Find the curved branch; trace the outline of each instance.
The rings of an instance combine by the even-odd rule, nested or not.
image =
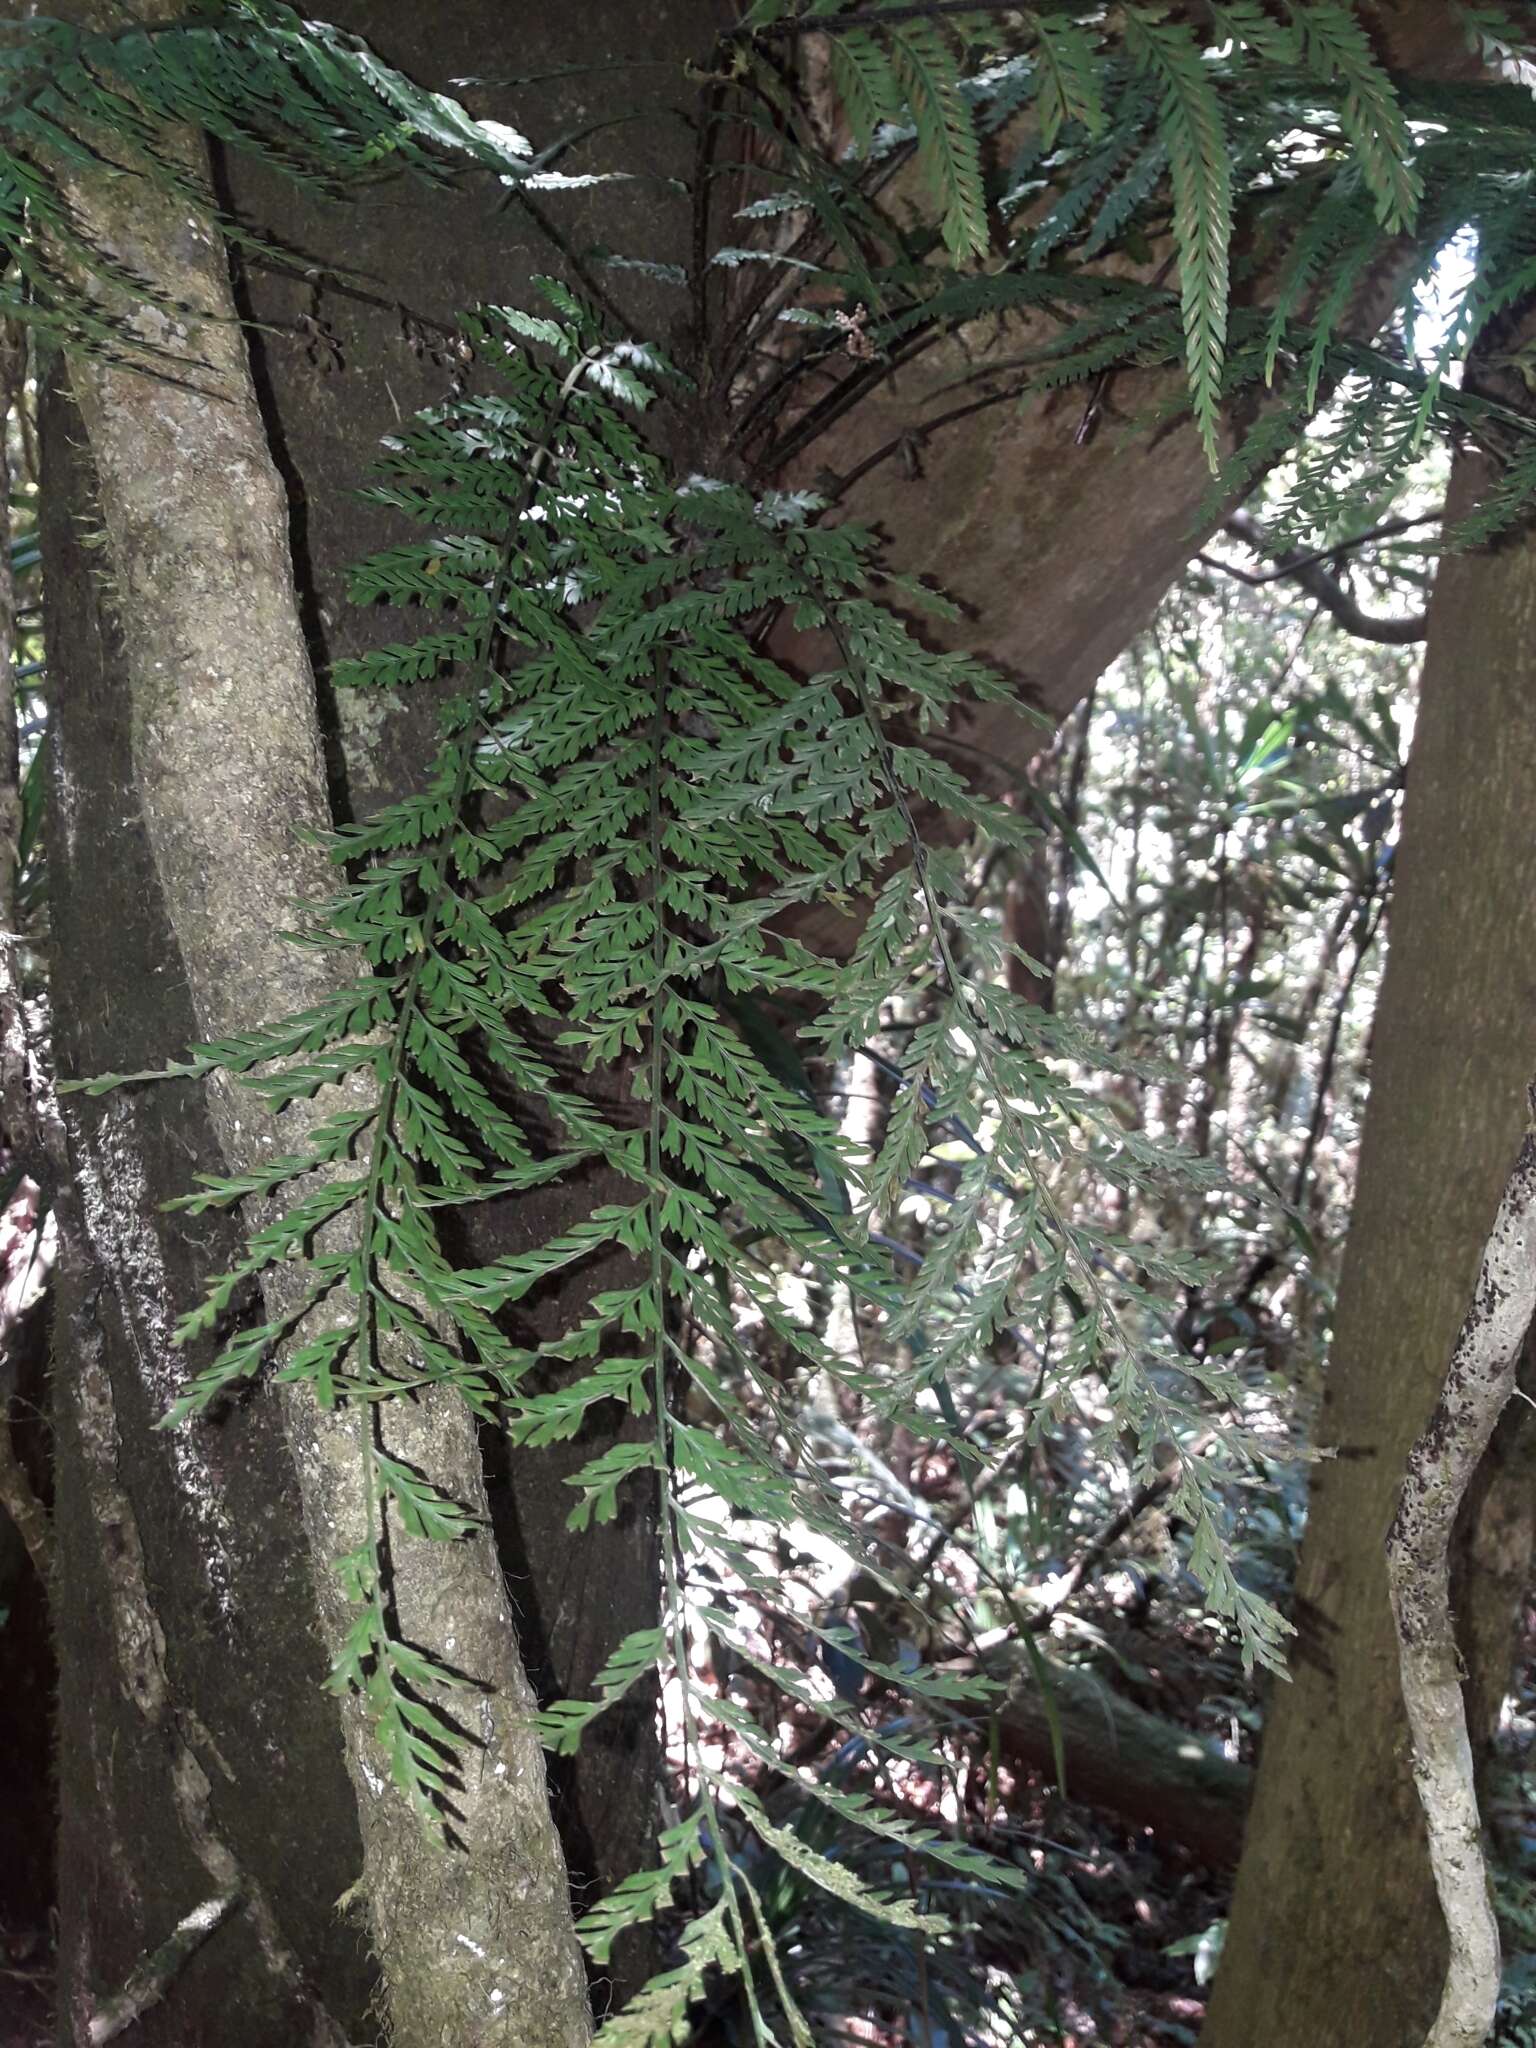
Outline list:
[[[1324,551],[1275,553],[1267,534],[1252,515],[1239,509],[1226,520],[1226,531],[1245,542],[1256,553],[1273,558],[1274,567],[1266,572],[1251,573],[1203,552],[1197,560],[1254,588],[1281,579],[1294,581],[1354,636],[1388,645],[1412,645],[1426,638],[1426,616],[1382,617],[1365,612],[1326,565],[1349,549],[1429,521],[1390,521],[1355,540]]]
[[[1536,1306],[1536,1085],[1532,1083],[1526,1133],[1490,1231],[1473,1297],[1434,1410],[1412,1451],[1387,1545],[1388,1574],[1412,1744],[1414,1775],[1426,1822],[1433,1873],[1450,1938],[1450,1958],[1438,2012],[1424,2048],[1482,2048],[1494,2020],[1500,1977],[1499,1937],[1489,1891],[1449,1591],[1449,1548],[1459,1506],[1514,1386],[1518,1356]]]

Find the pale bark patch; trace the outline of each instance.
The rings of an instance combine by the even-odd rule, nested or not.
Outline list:
[[[1473,1296],[1436,1407],[1412,1450],[1387,1545],[1388,1577],[1400,1648],[1404,1700],[1412,1736],[1414,1777],[1427,1824],[1432,1871],[1449,1933],[1450,1955],[1441,2001],[1424,2048],[1482,2048],[1495,2018],[1501,1967],[1499,1936],[1489,1887],[1449,1588],[1450,1542],[1460,1504],[1514,1386],[1519,1353],[1536,1309],[1536,1089],[1529,1096],[1532,1119],[1493,1222]]]

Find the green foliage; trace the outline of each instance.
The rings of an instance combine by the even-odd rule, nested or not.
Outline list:
[[[296,1308],[234,1334],[177,1405],[178,1418],[217,1398],[273,1354],[328,1407],[449,1385],[528,1444],[570,1434],[596,1403],[620,1403],[651,1419],[654,1435],[615,1444],[574,1476],[573,1528],[612,1516],[626,1487],[660,1485],[667,1560],[664,1622],[620,1646],[590,1701],[555,1707],[544,1725],[560,1750],[660,1662],[684,1689],[689,1728],[722,1716],[754,1752],[761,1742],[692,1679],[684,1639],[697,1571],[727,1569],[748,1600],[769,1593],[749,1546],[702,1507],[815,1534],[882,1575],[786,1411],[756,1399],[772,1392],[737,1331],[745,1312],[765,1316],[807,1373],[831,1373],[941,1439],[944,1375],[971,1365],[1012,1317],[1034,1318],[1071,1287],[1082,1301],[1060,1365],[1063,1390],[1112,1345],[1119,1424],[1146,1447],[1178,1430],[1182,1401],[1138,1334],[1159,1260],[1143,1245],[1134,1282],[1113,1236],[1061,1213],[1041,1169],[1098,1109],[1055,1073],[1060,1034],[990,975],[1002,955],[964,911],[962,872],[915,836],[913,803],[942,803],[999,844],[1027,844],[1033,832],[903,736],[1004,685],[966,655],[934,655],[872,593],[872,541],[856,527],[812,524],[814,506],[695,475],[672,482],[618,404],[643,404],[666,366],[640,345],[611,340],[568,290],[549,282],[550,316],[487,309],[465,331],[498,386],[418,417],[390,443],[374,494],[419,525],[421,536],[361,565],[357,592],[452,617],[454,629],[338,667],[337,683],[407,687],[456,656],[439,749],[420,790],[333,837],[340,884],[303,935],[361,956],[367,971],[322,1007],[192,1056],[277,1102],[365,1073],[369,1104],[323,1117],[306,1152],[205,1184],[188,1207],[291,1191],[180,1333],[201,1335],[254,1276],[298,1258],[312,1277]],[[434,1671],[392,1633],[373,1544],[339,1562],[359,1615],[331,1683],[363,1695],[398,1784],[425,1811],[451,1780],[455,1727],[429,1704]],[[907,1085],[880,1156],[861,1162],[811,1094],[770,1020],[816,1006],[798,1041],[808,1056],[847,1059],[882,1008],[917,992],[932,1013],[911,1041]],[[945,1120],[984,1101],[998,1123],[967,1182],[949,1245],[901,1290],[871,1229],[871,1206],[917,1174]],[[440,1235],[446,1211],[557,1178],[595,1160],[632,1190],[539,1245],[475,1268],[450,1264]],[[764,1289],[765,1242],[860,1290],[890,1329],[878,1382],[835,1357]],[[363,1434],[369,1496],[407,1541],[453,1541],[471,1525],[462,1508]],[[595,1260],[623,1277],[594,1293],[574,1327],[531,1348],[506,1335],[501,1311]],[[1213,1595],[1258,1656],[1275,1655],[1274,1621],[1231,1577],[1210,1507],[1192,1486],[1185,1504]],[[762,1955],[750,1882],[729,1859],[719,1873],[730,1908],[667,1994],[682,1999],[707,1963]],[[780,933],[781,914],[806,900],[871,901],[862,941],[844,967]],[[764,1819],[737,1787],[734,1803],[768,1848],[860,1910],[924,1925]],[[854,1649],[863,1668],[933,1710],[981,1696],[984,1685]],[[762,651],[762,621],[783,611],[825,639],[829,665],[802,681]],[[658,1905],[662,1879],[611,1898],[594,1924],[601,1942]],[[895,1838],[989,1881],[989,1859],[901,1828]],[[1140,1173],[1146,1165],[1112,1117],[1103,1126],[1105,1170]],[[525,1392],[532,1368],[563,1359],[576,1371],[553,1391]],[[718,1788],[707,1770],[698,1779],[705,1834],[719,1844]],[[710,1628],[753,1658],[730,1611],[708,1609]],[[704,1429],[679,1405],[686,1387],[714,1420]]]
[[[893,32],[891,42],[896,71],[916,128],[920,158],[931,164],[930,180],[942,206],[942,232],[945,245],[955,259],[986,254],[990,241],[983,190],[980,148],[973,121],[962,97],[954,62],[939,32],[932,24],[918,23]]]
[[[157,297],[157,281],[136,274],[84,232],[64,190],[63,175],[110,166],[128,168],[203,205],[206,199],[192,159],[166,138],[166,124],[178,124],[264,157],[287,176],[323,190],[344,191],[388,162],[440,177],[454,157],[521,181],[539,170],[528,144],[509,130],[470,118],[456,101],[418,86],[375,57],[360,37],[303,17],[279,0],[208,0],[181,22],[93,30],[45,16],[11,24],[0,52],[0,224],[10,265],[0,291],[0,313],[22,317],[65,344],[143,356],[148,346],[123,332],[122,303]]]
[[[371,494],[416,532],[357,569],[354,596],[424,613],[428,631],[337,667],[339,687],[434,692],[440,736],[418,790],[332,835],[336,887],[300,935],[353,963],[348,983],[320,1007],[196,1049],[174,1071],[317,1107],[303,1147],[243,1174],[206,1177],[182,1208],[253,1205],[245,1252],[179,1325],[180,1341],[221,1340],[166,1420],[181,1423],[264,1370],[360,1414],[368,1538],[336,1562],[356,1616],[329,1682],[364,1701],[398,1787],[425,1819],[442,1812],[462,1740],[439,1695],[466,1682],[398,1637],[382,1542],[455,1543],[474,1526],[466,1509],[374,1441],[374,1404],[448,1387],[521,1448],[568,1440],[604,1408],[645,1421],[572,1479],[571,1529],[610,1520],[637,1486],[656,1489],[666,1564],[661,1620],[615,1650],[588,1701],[558,1703],[542,1719],[556,1751],[660,1668],[681,1704],[690,1804],[652,1870],[627,1880],[582,1925],[599,1962],[623,1930],[694,1894],[681,1960],[609,2027],[614,2042],[673,2040],[709,1971],[737,1972],[759,2037],[768,2004],[805,2040],[774,1932],[812,1892],[885,1931],[934,1936],[946,1886],[979,1912],[1027,1887],[1016,1866],[886,1811],[861,1788],[793,1771],[758,1720],[696,1676],[694,1636],[876,1753],[940,1773],[937,1730],[990,1712],[992,1687],[820,1620],[807,1634],[912,1709],[874,1731],[798,1669],[764,1657],[752,1617],[776,1612],[764,1538],[815,1539],[898,1605],[918,1605],[819,1458],[800,1392],[831,1387],[948,1455],[970,1488],[980,1460],[953,1397],[1008,1344],[1041,1360],[1020,1415],[1026,1447],[1063,1423],[1090,1382],[1102,1400],[1093,1448],[1148,1480],[1161,1446],[1208,1435],[1234,1388],[1221,1355],[1177,1341],[1167,1303],[1202,1278],[1197,1263],[1061,1194],[1063,1178],[1136,1194],[1210,1190],[1216,1170],[1154,1147],[1084,1075],[1140,1086],[1145,1073],[1009,992],[1009,966],[1033,965],[969,893],[964,856],[930,849],[924,824],[1028,858],[1038,833],[924,743],[969,703],[1009,701],[1011,685],[965,655],[933,652],[908,615],[938,600],[887,575],[873,534],[772,483],[827,415],[784,402],[799,373],[831,370],[838,404],[938,334],[1024,310],[1044,325],[1017,393],[1182,359],[1196,424],[1214,466],[1224,401],[1241,385],[1275,382],[1271,414],[1220,476],[1228,489],[1269,460],[1333,385],[1333,413],[1292,468],[1281,521],[1299,531],[1336,516],[1340,474],[1386,493],[1438,426],[1481,434],[1510,458],[1479,530],[1511,517],[1536,487],[1536,442],[1522,413],[1340,334],[1362,276],[1416,220],[1476,226],[1488,256],[1459,324],[1464,341],[1524,295],[1536,257],[1510,218],[1536,122],[1513,88],[1480,87],[1477,150],[1436,125],[1436,93],[1390,79],[1347,5],[1218,8],[1219,46],[1157,7],[1024,9],[1015,17],[759,2],[703,74],[757,148],[743,247],[695,246],[731,288],[722,332],[693,334],[702,385],[726,399],[730,473],[673,475],[638,416],[699,401],[651,343],[614,332],[565,282],[545,280],[546,311],[489,307],[464,324],[470,388],[392,438]],[[517,182],[541,175],[532,147],[389,72],[361,43],[264,0],[240,0],[172,29],[89,35],[44,21],[5,54],[17,87],[0,109],[0,187],[19,233],[8,304],[75,345],[120,349],[120,294],[154,292],[81,239],[63,209],[58,169],[95,161],[98,130],[150,178],[192,190],[159,124],[186,121],[307,181],[339,186],[401,163],[434,175],[453,157]],[[1176,692],[1202,802],[1251,817],[1314,803],[1291,769],[1303,706],[1221,730]],[[1278,1663],[1283,1625],[1234,1571],[1221,1461],[1199,1462],[1170,1493],[1208,1599],[1252,1658]],[[447,1255],[453,1211],[600,1171],[609,1198],[542,1242],[473,1267]],[[864,1149],[826,1104],[894,1017],[905,1032],[889,1120]],[[822,41],[847,149],[825,145],[797,102],[793,52]],[[529,1342],[515,1312],[572,1277],[594,1279],[566,1329]],[[1231,305],[1234,225],[1248,216],[1273,288]],[[793,1819],[705,1755],[710,1737],[803,1799]],[[860,1350],[833,1346],[803,1305],[810,1288],[855,1303]],[[797,935],[806,905],[842,910],[859,930],[846,960]],[[815,1831],[821,1820],[861,1826],[885,1864],[857,1871]],[[278,1311],[237,1319],[274,1270],[303,1276]],[[920,1254],[889,1226],[914,1196],[936,1217]],[[803,675],[771,652],[785,623],[817,650]],[[701,157],[700,221],[715,178],[743,167]]]
[[[1046,17],[1037,21],[1037,58],[1040,74],[1038,115],[1041,141],[1046,150],[1053,149],[1068,122],[1077,122],[1089,135],[1099,135],[1105,124],[1102,85],[1097,55],[1090,37],[1070,18],[1056,20]]]
[[[716,52],[739,122],[762,138],[758,167],[773,187],[741,209],[748,221],[804,213],[808,224],[789,245],[708,248],[705,260],[780,269],[815,298],[793,307],[775,290],[765,311],[824,329],[823,358],[853,320],[882,366],[926,332],[1007,308],[1048,309],[1063,331],[1041,349],[1026,390],[1097,375],[1114,363],[1184,359],[1193,414],[1214,466],[1221,404],[1254,376],[1301,375],[1285,402],[1289,432],[1330,380],[1352,370],[1376,410],[1411,407],[1415,450],[1432,420],[1457,430],[1507,428],[1411,369],[1342,342],[1339,331],[1366,270],[1385,256],[1387,239],[1426,223],[1476,224],[1490,258],[1476,290],[1479,322],[1524,289],[1532,254],[1507,233],[1521,213],[1510,181],[1529,173],[1529,97],[1516,85],[1443,88],[1391,77],[1346,0],[1307,0],[1278,12],[1239,0],[1212,9],[1215,43],[1157,7],[988,10],[756,0]],[[457,163],[532,187],[556,181],[531,143],[394,73],[358,37],[303,18],[277,0],[208,0],[183,24],[89,32],[48,20],[27,23],[0,57],[15,83],[0,110],[0,199],[14,230],[4,304],[71,345],[123,349],[122,299],[155,291],[84,237],[64,196],[62,175],[111,155],[182,192],[196,188],[191,166],[162,142],[164,122],[187,122],[309,184],[339,188],[404,166],[437,177]],[[1233,312],[1229,271],[1234,224],[1248,212],[1281,277],[1259,355],[1254,314]],[[848,150],[827,149],[795,103],[795,54],[813,42],[824,51]],[[1471,9],[1468,32],[1489,47],[1520,47],[1517,28]],[[1526,454],[1483,532],[1523,503],[1536,463]],[[909,155],[934,207],[919,219],[892,170]],[[1155,255],[1169,236],[1180,279],[1175,305]],[[1111,276],[1084,269],[1112,248],[1137,259]],[[787,451],[772,435],[754,452],[766,474]],[[647,257],[601,252],[602,260],[646,267]],[[1454,143],[1443,116],[1460,94]]]
[[[1214,7],[1212,40],[1156,7],[1029,9],[1005,25],[986,9],[913,21],[911,8],[814,3],[796,12],[758,4],[732,45],[760,61],[755,78],[776,77],[783,46],[813,37],[825,48],[854,153],[874,167],[908,150],[939,200],[938,229],[951,259],[986,258],[989,303],[1066,311],[1066,333],[1040,353],[1034,387],[1096,374],[1113,361],[1184,358],[1193,413],[1214,468],[1220,405],[1255,369],[1246,347],[1231,359],[1230,247],[1243,206],[1293,240],[1280,332],[1314,319],[1310,350],[1333,373],[1336,335],[1362,269],[1445,198],[1447,183],[1469,189],[1474,165],[1437,162],[1434,134],[1410,124],[1411,105],[1379,59],[1354,9],[1338,0],[1310,0],[1278,14],[1245,0]],[[952,299],[927,268],[911,269],[924,240],[876,198],[877,180],[865,178],[858,191],[857,262],[807,265],[807,281],[841,282],[879,349],[922,324],[981,311],[981,302]],[[1322,259],[1313,219],[1320,188],[1349,191],[1352,181],[1371,201],[1331,215],[1345,286],[1319,307],[1309,289]],[[841,166],[800,156],[794,176],[810,206],[848,179]],[[1095,280],[1087,308],[1080,303],[1081,267],[1113,246],[1135,255],[1139,269]],[[1153,252],[1168,235],[1179,274],[1177,318]],[[1022,140],[1005,170],[989,137],[1021,133]],[[895,258],[884,270],[870,265],[869,227]],[[1019,274],[1048,266],[1053,292],[1044,294]],[[995,208],[1013,223],[1001,252],[991,222]],[[1265,363],[1273,377],[1281,343],[1273,334]],[[1315,405],[1319,367],[1307,378],[1308,406]],[[1295,134],[1304,123],[1311,147],[1298,153]]]
[[[1167,148],[1173,199],[1173,229],[1179,253],[1188,366],[1197,424],[1214,465],[1229,286],[1228,253],[1233,226],[1230,152],[1219,101],[1197,45],[1187,30],[1133,10],[1127,17],[1129,44],[1133,57],[1156,81],[1161,94],[1161,124]]]

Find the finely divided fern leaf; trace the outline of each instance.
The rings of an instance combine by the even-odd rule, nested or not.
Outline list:
[[[971,110],[960,91],[957,59],[939,30],[930,23],[910,23],[891,33],[892,55],[896,74],[902,83],[918,134],[919,157],[942,211],[942,237],[954,259],[985,255],[990,241],[979,140]]]
[[[279,0],[232,0],[173,23],[91,31],[43,16],[26,23],[26,43],[11,52],[9,89],[0,101],[0,218],[15,231],[5,236],[12,272],[0,286],[0,310],[24,318],[70,345],[138,359],[156,354],[151,341],[128,332],[121,308],[157,296],[156,281],[132,272],[83,229],[60,176],[102,166],[102,133],[111,137],[110,159],[204,206],[208,197],[164,134],[165,124],[183,124],[264,159],[285,176],[325,191],[344,190],[388,161],[440,178],[453,163],[472,163],[512,183],[537,172],[529,144],[511,129],[472,118],[456,101],[419,86],[376,57],[361,38],[301,16]],[[259,247],[250,232],[229,219],[222,224],[233,240]]]
[[[1069,18],[1041,14],[1035,18],[1036,56],[1039,73],[1037,92],[1041,137],[1045,149],[1050,151],[1067,121],[1079,121],[1091,136],[1098,136],[1105,124],[1100,55],[1085,31]]]
[[[1324,0],[1286,0],[1306,64],[1319,80],[1342,90],[1340,118],[1364,180],[1375,201],[1378,220],[1388,233],[1406,233],[1413,227],[1424,184],[1414,161],[1414,146],[1394,84],[1373,51],[1364,29],[1350,7]]]
[[[1233,207],[1230,150],[1220,101],[1199,46],[1187,29],[1139,9],[1127,11],[1127,44],[1133,58],[1160,89],[1160,133],[1167,149],[1174,204],[1173,229],[1178,250],[1187,364],[1195,420],[1213,470],[1219,462],[1218,431],[1227,320]]]

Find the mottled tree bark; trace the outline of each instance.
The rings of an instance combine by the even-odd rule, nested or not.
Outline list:
[[[123,642],[132,772],[164,905],[201,1036],[218,1037],[315,1005],[357,973],[356,962],[287,940],[294,905],[325,896],[330,866],[316,838],[330,823],[314,688],[290,567],[286,500],[266,442],[213,214],[146,182],[86,174],[71,177],[71,202],[90,236],[130,275],[149,277],[187,317],[144,303],[122,307],[125,331],[159,356],[162,374],[80,354],[69,371],[92,460]],[[488,1517],[476,1428],[462,1400],[445,1388],[381,1406],[324,1411],[301,1384],[280,1397],[323,1639],[334,1656],[354,1619],[334,1564],[382,1520],[389,1547],[390,1604],[402,1637],[482,1688],[456,1712],[472,1743],[454,1777],[450,1811],[457,1853],[447,1855],[389,1781],[358,1697],[345,1697],[340,1715],[363,1841],[363,1893],[397,2048],[435,2048],[462,2041],[577,2048],[590,2032],[586,1992],[527,1681]],[[372,1102],[377,1085],[360,1074],[274,1114],[253,1096],[217,1082],[208,1089],[210,1120],[224,1165],[236,1173],[297,1150],[325,1117]],[[414,1540],[388,1507],[373,1505],[369,1438],[376,1429],[383,1446],[478,1516],[478,1527],[453,1543]],[[302,1313],[304,1274],[281,1262],[261,1275],[265,1309],[303,1342],[336,1311]],[[166,1717],[153,1633],[135,1632],[135,1703],[160,1726]],[[195,176],[199,145],[170,138]]]
[[[1527,1130],[1496,1214],[1469,1307],[1434,1410],[1413,1448],[1387,1544],[1388,1583],[1398,1636],[1402,1690],[1410,1732],[1412,1768],[1426,1825],[1431,1864],[1451,1953],[1441,2001],[1424,2048],[1482,2048],[1494,2021],[1501,1976],[1500,1942],[1482,1843],[1475,1768],[1464,1691],[1464,1671],[1450,1598],[1450,1558],[1455,1527],[1473,1476],[1486,1455],[1496,1426],[1514,1391],[1520,1350],[1536,1309],[1536,1090],[1529,1092]]]
[[[144,2048],[216,2039],[232,2048],[317,2039],[317,2003],[359,2032],[375,1983],[361,1917],[335,1910],[361,1868],[356,1817],[314,1623],[294,1476],[273,1401],[234,1402],[203,1430],[165,1434],[153,1426],[199,1357],[172,1350],[173,1317],[236,1252],[232,1220],[211,1214],[192,1227],[160,1210],[196,1171],[217,1171],[218,1153],[198,1089],[177,1082],[153,1091],[69,1101],[72,1180],[63,1193],[64,1256],[56,1279],[54,1405],[58,1552],[53,1611],[60,1668],[59,1777],[60,2020],[64,2040],[81,2041],[91,2011],[207,1892],[218,1844],[269,1903],[277,1936],[239,1911],[185,1967],[171,1996],[139,2022]],[[128,767],[130,744],[121,641],[105,590],[89,464],[78,417],[56,391],[42,409],[46,479],[42,523],[54,699],[48,842],[56,1060],[67,1075],[162,1065],[178,1056],[197,1030]],[[204,1815],[177,1799],[179,1776],[208,1786]]]
[[[1443,562],[1434,594],[1410,770],[1387,963],[1375,1023],[1370,1096],[1319,1435],[1326,1459],[1316,1467],[1297,1584],[1293,1683],[1275,1688],[1228,1939],[1203,2038],[1204,2048],[1416,2047],[1428,2027],[1445,1967],[1445,1946],[1412,1779],[1383,1549],[1410,1448],[1431,1410],[1467,1304],[1522,1120],[1525,1082],[1536,1059],[1536,865],[1529,796],[1536,767],[1536,539],[1527,533]],[[1513,1540],[1520,1554],[1500,1567],[1505,1586],[1522,1587],[1528,1574],[1530,1521],[1498,1481],[1483,1490],[1479,1526]],[[1483,457],[1463,451],[1452,475],[1451,516],[1464,515],[1487,481]],[[1484,1615],[1463,1655],[1507,1659],[1511,1630]],[[1508,1672],[1473,1669],[1473,1697],[1489,1702]],[[1521,1459],[1504,1468],[1520,1486]]]
[[[1536,1331],[1528,1331],[1517,1369],[1517,1395],[1503,1413],[1463,1501],[1451,1553],[1451,1601],[1465,1667],[1464,1701],[1481,1792],[1496,1761],[1494,1744],[1518,1646],[1536,1549],[1536,1433],[1530,1404],[1536,1400]]]

